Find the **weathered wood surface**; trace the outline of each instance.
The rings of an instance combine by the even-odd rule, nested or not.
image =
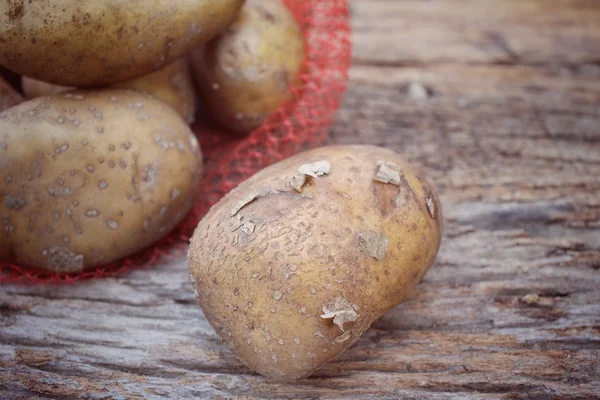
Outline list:
[[[594,399],[600,394],[600,2],[593,0],[514,0],[430,1],[354,0],[352,4],[355,52],[349,89],[332,132],[330,143],[371,143],[393,147],[426,171],[441,193],[445,215],[445,236],[437,262],[408,300],[377,321],[356,345],[310,378],[293,385],[275,384],[247,370],[223,347],[195,303],[182,259],[123,277],[68,287],[0,286],[0,399],[143,399],[238,398],[365,399],[369,398],[486,399]]]

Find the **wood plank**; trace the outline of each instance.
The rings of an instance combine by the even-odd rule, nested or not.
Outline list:
[[[156,268],[136,271],[126,276],[67,287],[28,287],[9,285],[0,286],[0,391],[8,399],[100,398],[104,399],[259,398],[330,399],[591,399],[600,394],[600,84],[600,2],[592,0],[460,0],[449,1],[353,0],[354,62],[351,72],[351,83],[331,134],[330,143],[371,143],[395,148],[426,173],[440,191],[445,218],[444,240],[435,265],[407,300],[378,320],[357,344],[311,377],[291,386],[273,383],[244,368],[222,344],[197,307],[187,277],[185,260],[167,260]]]
[[[418,68],[354,67],[351,72],[351,84],[332,136],[336,143],[374,143],[395,148],[421,167],[435,180],[436,186],[456,200],[518,201],[525,200],[576,202],[594,209],[600,202],[600,80],[572,73],[568,79],[544,69],[527,66],[465,66],[443,65]],[[412,82],[423,85],[431,95],[425,100],[413,100],[407,92]]]
[[[353,19],[353,44],[355,51],[355,63],[400,66],[437,63],[558,64],[597,64],[600,60],[600,25],[599,21],[600,3],[594,0],[455,0],[451,1],[441,0],[418,1],[404,0],[355,0],[350,2]]]

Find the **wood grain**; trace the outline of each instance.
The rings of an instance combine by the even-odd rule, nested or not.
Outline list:
[[[136,271],[125,277],[66,287],[0,286],[0,399],[187,399],[192,398],[399,399],[595,399],[600,392],[600,4],[593,0],[479,0],[431,1],[352,0],[354,57],[349,89],[331,134],[330,143],[369,143],[393,147],[426,172],[441,193],[445,218],[445,235],[437,262],[408,300],[378,320],[357,344],[310,378],[293,385],[275,384],[245,369],[221,343],[194,302],[184,260],[171,260],[154,269]]]

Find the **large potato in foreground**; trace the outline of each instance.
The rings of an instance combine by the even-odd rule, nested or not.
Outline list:
[[[291,380],[305,377],[357,341],[374,320],[403,300],[429,269],[435,258],[441,241],[442,215],[439,200],[432,187],[395,152],[374,146],[332,146],[305,152],[264,169],[234,189],[210,210],[196,229],[189,248],[190,278],[200,305],[208,320],[241,361],[257,372],[274,379]]]
[[[194,73],[199,90],[212,116],[219,125],[232,132],[242,134],[247,133],[260,126],[269,115],[276,111],[282,103],[291,99],[290,86],[298,82],[298,75],[304,60],[304,38],[294,17],[281,0],[247,0],[233,24],[227,30],[193,53],[191,57]]]
[[[165,0],[117,0],[107,1],[85,0],[63,0],[59,2],[49,0],[29,1],[16,1],[0,0],[0,9],[7,11],[0,13],[0,63],[17,73],[39,80],[60,85],[78,87],[103,86],[124,81],[153,72],[168,63],[187,54],[191,50],[215,36],[230,24],[243,4],[243,0],[201,0],[176,2]]]
[[[5,110],[22,102],[23,100],[22,96],[16,91],[0,76],[0,112]]]
[[[135,89],[148,93],[167,104],[179,112],[188,124],[194,121],[196,96],[190,70],[189,60],[186,58],[181,58],[171,63],[155,72],[124,82],[109,86],[112,88]],[[40,81],[27,77],[22,77],[23,92],[27,98],[32,99],[37,97],[62,93],[76,89],[76,88],[57,85]]]
[[[59,272],[73,272],[122,258],[146,247],[173,229],[191,207],[202,172],[202,160],[197,140],[181,117],[169,107],[148,95],[133,91],[111,89],[97,92],[74,92],[31,100],[0,113],[0,259]]]

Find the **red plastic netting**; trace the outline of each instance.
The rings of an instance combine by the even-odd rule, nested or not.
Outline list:
[[[305,37],[307,55],[299,86],[292,88],[294,100],[269,118],[263,125],[248,136],[239,139],[212,129],[199,122],[192,126],[201,142],[205,163],[205,176],[194,208],[182,223],[167,237],[135,255],[114,263],[79,273],[59,274],[0,262],[0,283],[67,284],[85,280],[119,275],[132,269],[146,267],[169,258],[179,258],[184,256],[191,236],[199,221],[209,208],[230,190],[262,168],[304,150],[321,145],[324,141],[346,87],[351,54],[348,0],[284,0],[299,22]]]

